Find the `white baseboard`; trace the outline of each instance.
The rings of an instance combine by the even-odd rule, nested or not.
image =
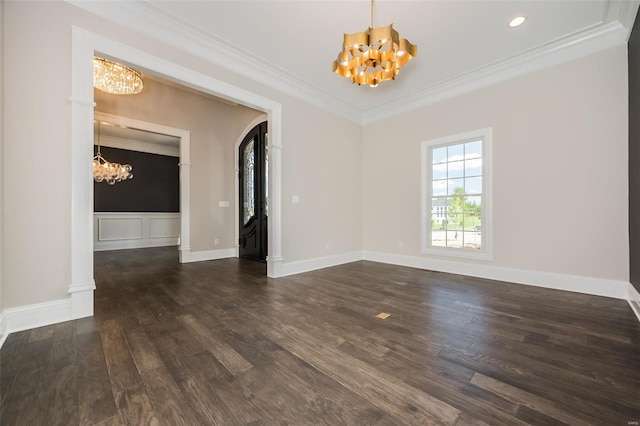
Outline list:
[[[8,335],[8,333],[6,330],[6,324],[4,320],[4,313],[0,311],[0,348],[1,348],[5,341]]]
[[[508,282],[581,293],[623,299],[627,299],[627,282],[623,281],[571,275],[509,268],[447,260],[364,251],[364,260],[365,260],[411,267],[428,270],[438,271]]]
[[[81,289],[74,289],[69,298],[6,309],[0,315],[0,348],[10,333],[36,328],[86,317],[93,315],[93,300],[94,286],[88,285]]]
[[[178,237],[165,237],[161,238],[157,238],[152,240],[128,240],[110,241],[94,242],[94,251],[105,251],[114,250],[133,249],[157,247],[174,246],[179,246]]]
[[[628,285],[628,291],[627,300],[639,321],[640,321],[640,294],[634,287],[630,282]]]
[[[235,247],[230,249],[226,249],[210,250],[202,251],[180,250],[180,263],[186,263],[213,260],[236,257],[236,251]]]
[[[307,272],[357,261],[362,260],[363,256],[361,251],[355,251],[357,252],[352,252],[329,256],[293,262],[276,263],[274,270],[274,277],[282,277]]]

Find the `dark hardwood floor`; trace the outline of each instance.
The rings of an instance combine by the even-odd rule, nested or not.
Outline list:
[[[265,278],[265,265],[240,258],[179,265],[175,247],[95,253],[95,317],[11,334],[0,351],[1,425],[151,424],[168,425],[407,425],[521,425],[637,425],[640,420],[640,324],[625,301],[366,262],[360,262],[275,280]],[[386,320],[375,318],[381,311],[391,314]]]

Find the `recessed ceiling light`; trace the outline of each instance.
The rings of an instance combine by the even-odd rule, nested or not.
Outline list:
[[[509,26],[513,28],[514,27],[520,26],[521,24],[525,22],[526,18],[523,16],[519,16],[517,17],[516,17],[510,21]]]

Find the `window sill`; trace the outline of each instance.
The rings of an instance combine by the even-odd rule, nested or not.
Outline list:
[[[481,260],[488,261],[493,260],[492,254],[486,251],[479,251],[472,249],[460,249],[456,248],[436,247],[432,247],[426,248],[422,247],[421,254],[435,255],[447,257],[452,257]]]

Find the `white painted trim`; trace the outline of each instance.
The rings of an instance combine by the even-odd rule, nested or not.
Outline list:
[[[627,300],[638,320],[640,321],[640,294],[634,287],[630,282],[628,286]]]
[[[615,5],[619,7],[618,12],[617,21],[627,29],[627,33],[626,40],[628,42],[630,36],[634,25],[640,4],[640,0],[624,0],[626,1],[614,2],[609,2],[610,5]]]
[[[276,277],[282,277],[316,270],[344,264],[362,260],[363,256],[362,251],[355,251],[346,253],[311,259],[292,262],[282,263],[278,262],[277,266]]]
[[[248,52],[241,48],[211,34],[147,2],[89,2],[81,0],[66,0],[70,3],[85,10],[141,33],[209,62],[230,70],[240,75],[271,87],[325,110],[342,116],[356,123],[362,123],[362,112],[358,107],[329,95],[283,69]],[[132,61],[138,65],[140,61]],[[226,99],[236,102],[233,98]]]
[[[82,289],[75,289],[70,298],[17,307],[4,310],[0,315],[0,349],[8,335],[12,333],[44,326],[73,320],[93,315],[93,297],[94,285],[89,285]]]
[[[178,146],[165,145],[158,143],[152,143],[129,139],[110,136],[101,135],[100,144],[103,147],[108,147],[140,152],[176,157],[180,158],[180,151]],[[97,145],[97,141],[94,135],[94,145]]]
[[[494,280],[534,286],[622,299],[627,299],[627,282],[623,281],[564,274],[499,267],[475,263],[466,263],[448,260],[443,260],[425,257],[418,257],[376,252],[364,251],[364,260],[410,267],[490,279]]]
[[[127,240],[107,241],[96,243],[94,250],[95,252],[117,250],[137,249],[144,248],[178,246],[179,244],[179,237],[167,237],[165,238],[156,238],[153,240]]]
[[[267,85],[306,102],[360,124],[367,124],[503,81],[537,70],[592,54],[613,47],[623,45],[627,42],[638,8],[638,0],[606,3],[612,14],[615,15],[614,7],[619,7],[616,21],[605,20],[600,24],[536,47],[524,52],[441,82],[433,86],[375,108],[364,110],[328,94],[276,65],[258,58],[235,45],[213,35],[146,2],[91,2],[80,0],[66,0],[73,5],[146,35],[243,76]]]
[[[139,248],[171,246],[179,246],[180,232],[179,226],[180,218],[180,213],[94,213],[94,251],[117,250]],[[132,228],[126,225],[131,223],[135,220],[136,226]],[[115,235],[107,232],[116,230]]]
[[[3,312],[0,312],[0,349],[1,349],[8,336],[8,334],[4,314]]]
[[[69,286],[70,302],[76,305],[70,310],[74,313],[89,316],[93,315],[93,293],[95,286],[93,275],[93,192],[92,165],[88,158],[93,158],[93,125],[94,115],[93,84],[93,66],[86,61],[93,57],[94,49],[76,28],[72,28],[71,69],[72,67],[71,119],[71,257],[70,261],[71,281]],[[54,315],[55,318],[62,318],[62,315]],[[90,297],[85,296],[90,293]]]
[[[363,124],[368,124],[423,107],[495,84],[509,80],[525,74],[563,63],[615,47],[623,45],[627,42],[629,31],[622,25],[616,22],[598,25],[598,26],[529,50],[517,55],[513,56],[441,82],[432,86],[378,107],[365,110]]]
[[[181,263],[185,263],[205,261],[214,260],[237,257],[235,248],[229,249],[224,249],[201,251],[181,251]]]
[[[179,239],[181,232],[178,225],[181,217],[181,213],[143,212],[95,212],[94,217],[94,251],[98,251],[167,246],[179,245]],[[127,221],[135,220],[139,222],[139,228],[136,233],[131,233],[129,228],[118,228],[118,222],[122,220]],[[112,226],[110,230],[118,229],[117,235],[106,235],[102,225],[108,221]]]
[[[281,259],[281,184],[281,133],[282,121],[281,104],[272,100],[185,67],[112,40],[73,25],[72,30],[72,99],[76,100],[72,117],[72,154],[72,195],[82,194],[82,198],[72,196],[72,275],[82,276],[84,283],[93,282],[92,232],[93,190],[90,162],[85,159],[92,157],[92,146],[85,142],[91,140],[93,132],[93,110],[86,106],[93,103],[93,55],[96,51],[155,72],[167,79],[178,82],[200,91],[267,113],[269,124],[271,145],[275,148],[270,163],[272,174],[269,184],[270,202],[269,229],[269,256],[267,260],[267,271],[273,271],[272,263]],[[182,151],[185,144],[181,144],[181,157],[180,178],[189,184],[190,154]],[[190,233],[184,232],[180,240],[180,259],[186,261],[192,258],[190,244]],[[180,206],[190,206],[190,191],[181,191]],[[182,230],[189,229],[189,214],[181,207]],[[141,16],[139,22],[148,22]]]
[[[14,308],[6,309],[3,314],[7,334],[66,321],[73,319],[71,313],[71,299],[63,299],[57,300]]]

